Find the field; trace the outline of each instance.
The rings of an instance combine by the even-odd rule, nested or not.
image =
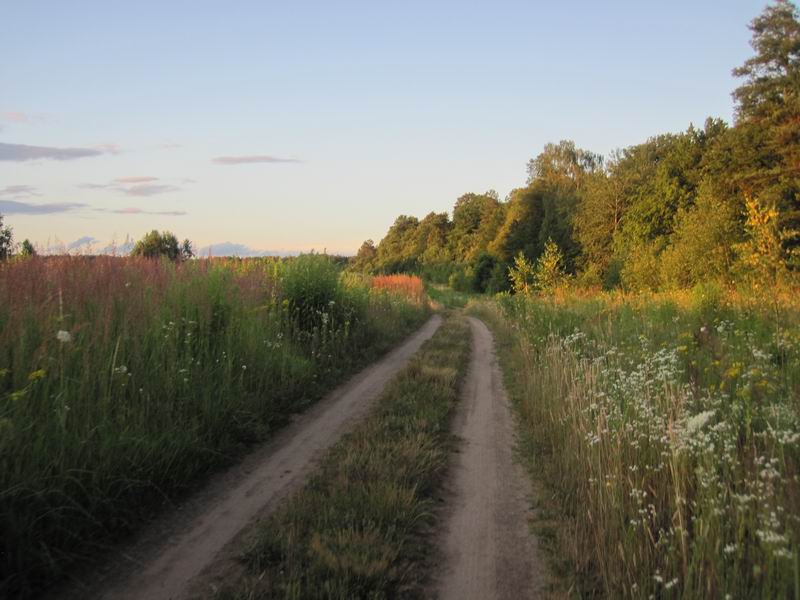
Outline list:
[[[800,464],[800,312],[792,300],[780,297],[769,302],[751,302],[706,285],[689,292],[631,296],[615,294],[518,297],[503,295],[475,310],[493,324],[497,338],[505,341],[500,351],[508,385],[520,415],[524,454],[534,478],[543,485],[541,538],[549,541],[563,580],[563,588],[584,597],[717,598],[759,598],[800,597],[800,482],[797,475]]]
[[[203,475],[231,461],[249,445],[266,438],[292,414],[306,407],[345,375],[380,354],[421,323],[428,311],[420,285],[398,289],[372,286],[371,278],[343,274],[326,256],[308,255],[290,260],[204,260],[177,262],[115,257],[46,257],[0,264],[0,497],[0,595],[29,594],[66,576],[74,565],[93,558],[173,499],[195,487]]]

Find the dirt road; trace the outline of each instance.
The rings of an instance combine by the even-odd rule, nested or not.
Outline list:
[[[216,478],[200,496],[184,508],[181,514],[161,520],[126,557],[128,573],[102,585],[95,595],[108,599],[145,600],[176,599],[186,597],[195,578],[218,559],[223,550],[254,518],[268,513],[284,498],[301,485],[319,457],[370,408],[388,382],[440,325],[441,317],[435,316],[398,348],[333,392],[274,438],[270,444],[247,458],[240,466]]]
[[[492,335],[481,321],[470,317],[474,345],[470,366],[455,421],[454,431],[462,440],[462,448],[456,459],[448,482],[445,498],[447,506],[440,544],[443,560],[435,586],[437,597],[447,600],[511,598],[518,599],[537,597],[542,586],[542,571],[535,541],[528,529],[530,488],[528,478],[521,466],[515,463],[513,454],[514,432],[512,416],[495,357]]]

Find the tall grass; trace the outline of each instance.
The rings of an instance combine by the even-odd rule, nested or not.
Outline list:
[[[205,260],[176,263],[127,258],[40,258],[0,265],[0,578],[0,595],[27,595],[63,576],[76,561],[90,558],[209,471],[230,460],[244,445],[264,438],[290,415],[318,397],[333,381],[391,345],[422,321],[426,309],[399,296],[340,278],[337,268],[325,256],[310,256],[284,263],[275,261]]]
[[[640,598],[766,598],[800,597],[800,481],[800,312],[795,305],[762,308],[731,299],[712,289],[699,288],[695,293],[632,298],[617,296],[590,298],[532,299],[501,297],[495,309],[505,319],[505,331],[515,342],[507,366],[524,427],[534,444],[532,460],[557,500],[566,524],[560,540],[580,578],[580,594]]]

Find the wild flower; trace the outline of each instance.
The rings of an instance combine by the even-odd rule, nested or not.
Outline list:
[[[28,375],[28,381],[32,382],[44,378],[46,375],[46,371],[43,369],[39,369],[32,372]]]
[[[63,344],[68,343],[72,341],[72,336],[69,331],[63,330],[59,330],[56,335],[57,340]]]

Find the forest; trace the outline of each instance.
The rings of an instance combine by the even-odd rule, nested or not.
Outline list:
[[[732,72],[741,84],[732,93],[735,106],[734,124],[710,116],[700,127],[691,123],[684,132],[657,134],[642,143],[603,156],[567,140],[547,144],[541,153],[527,163],[527,182],[501,199],[496,192],[465,193],[456,200],[451,214],[432,212],[422,218],[399,215],[379,244],[366,240],[351,263],[354,270],[376,273],[412,272],[462,291],[501,292],[512,288],[513,266],[534,270],[551,241],[549,258],[563,272],[562,283],[590,289],[661,290],[688,288],[711,279],[726,287],[762,288],[789,284],[797,272],[800,247],[800,22],[794,4],[781,0],[767,7],[750,25],[754,55]]]

